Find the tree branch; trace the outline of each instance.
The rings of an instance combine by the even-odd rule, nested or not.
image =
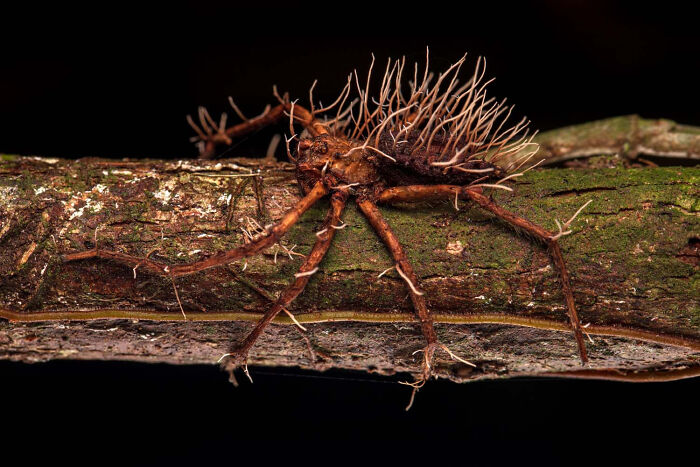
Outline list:
[[[62,255],[100,247],[171,264],[187,262],[240,246],[264,224],[277,219],[300,198],[291,164],[241,159],[202,161],[65,160],[4,156],[0,165],[0,336],[0,358],[24,361],[56,359],[117,359],[179,363],[214,363],[234,344],[241,341],[275,296],[288,284],[313,243],[329,204],[325,201],[310,209],[282,240],[257,257],[220,267],[175,280],[187,321],[180,312],[170,279],[99,258],[63,263]],[[474,369],[439,355],[436,364],[438,374],[456,380],[525,375],[557,375],[641,379],[665,379],[695,375],[700,365],[700,310],[698,306],[700,207],[698,200],[700,169],[668,167],[641,169],[548,169],[528,172],[514,187],[515,193],[495,192],[492,196],[505,207],[555,231],[555,219],[566,220],[587,200],[593,200],[572,225],[573,234],[561,239],[581,320],[589,337],[590,366],[581,367],[556,277],[545,250],[467,202],[461,202],[456,212],[451,201],[380,208],[407,251],[437,324],[438,338],[457,354],[478,365]],[[279,316],[250,353],[250,364],[357,369],[388,374],[420,371],[420,354],[412,355],[424,345],[403,281],[395,271],[376,277],[394,263],[356,207],[348,208],[333,245],[303,294],[288,308],[309,331],[302,336],[287,315]],[[264,178],[261,190],[248,183],[252,176]]]

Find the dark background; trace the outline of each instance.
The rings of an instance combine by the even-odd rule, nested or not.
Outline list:
[[[542,130],[631,112],[700,126],[698,89],[700,37],[696,15],[681,3],[533,2],[471,4],[348,2],[307,3],[281,2],[172,2],[161,4],[117,2],[67,6],[29,4],[0,16],[0,152],[65,157],[194,157],[184,116],[204,104],[213,112],[228,111],[226,97],[232,95],[246,114],[255,115],[272,100],[271,84],[305,100],[309,85],[318,77],[316,96],[327,103],[334,99],[352,68],[366,72],[373,51],[381,64],[390,56],[422,61],[426,44],[430,46],[433,69],[442,69],[469,51],[472,65],[479,54],[487,58],[489,76],[498,76],[491,93],[507,97]],[[180,367],[123,363],[59,362],[29,366],[0,361],[0,398],[3,408],[4,445],[29,459],[119,459],[134,465],[157,463],[243,462],[252,455],[260,462],[370,462],[378,456],[402,462],[439,461],[451,457],[479,464],[593,464],[605,459],[648,459],[651,455],[679,456],[693,451],[697,432],[697,380],[641,385],[585,381],[523,380],[456,385],[437,381],[422,389],[411,413],[402,412],[409,392],[393,380],[351,373],[306,373],[293,370],[252,369],[256,384],[234,389],[215,367]],[[244,140],[229,154],[241,156],[261,155],[272,130]]]

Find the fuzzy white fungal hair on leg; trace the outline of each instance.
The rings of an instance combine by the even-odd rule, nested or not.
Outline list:
[[[512,192],[514,190],[513,189],[509,187],[504,185],[492,184],[471,184],[466,187],[468,188],[472,188],[481,187],[488,188],[501,189],[503,190]]]
[[[398,263],[395,267],[395,268],[399,274],[406,282],[409,286],[415,295],[423,295],[423,292],[419,291],[414,285],[412,282],[401,269]]]
[[[360,185],[360,183],[349,183],[351,184],[339,185],[335,186],[331,189],[338,190],[342,190]]]
[[[309,271],[297,273],[296,272],[295,277],[299,278],[302,277],[314,275],[318,270],[320,268],[316,267],[315,268]]]
[[[224,359],[233,355],[232,353],[225,353],[218,359],[216,363],[221,363]]]
[[[393,266],[386,269],[377,276],[378,279],[385,275],[387,273],[395,268],[394,266]]]
[[[184,319],[187,320],[187,317],[184,311],[179,295],[175,282],[174,277],[170,276],[172,284],[175,294],[177,302]]]
[[[253,383],[253,380],[249,372],[247,362],[243,364],[243,371],[245,375],[246,375],[250,382],[251,383]]]
[[[558,228],[558,233],[550,237],[550,240],[556,240],[563,236],[567,235],[572,233],[572,231],[568,229],[571,224],[582,211],[586,207],[593,201],[589,200],[577,210],[573,216],[569,220],[562,224],[555,218],[555,222]]]
[[[476,365],[464,359],[463,359],[455,354],[445,345],[440,343],[440,347],[453,359],[460,362],[470,366],[476,368]]]
[[[293,322],[299,328],[304,331],[308,330],[303,326],[301,324],[290,311],[285,308],[281,308],[288,316]]]

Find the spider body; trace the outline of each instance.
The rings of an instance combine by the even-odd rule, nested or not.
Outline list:
[[[413,385],[417,389],[433,374],[432,361],[435,350],[443,349],[453,358],[471,366],[439,343],[420,283],[398,238],[382,215],[378,205],[441,199],[469,201],[517,230],[526,233],[546,246],[560,278],[562,292],[581,361],[587,362],[587,354],[567,269],[558,242],[581,209],[555,234],[503,208],[482,193],[484,189],[511,189],[503,183],[521,174],[517,171],[538,149],[527,132],[525,119],[512,126],[505,125],[513,109],[486,97],[483,62],[479,59],[474,75],[460,86],[458,76],[464,57],[437,77],[428,71],[427,59],[422,78],[416,64],[405,96],[404,69],[406,60],[388,61],[377,98],[369,99],[371,67],[365,87],[361,87],[357,73],[354,80],[359,96],[351,102],[352,74],[338,99],[330,106],[315,110],[311,90],[309,110],[274,92],[280,105],[268,108],[260,116],[248,119],[230,102],[244,122],[227,128],[225,113],[218,124],[200,107],[198,126],[189,116],[188,121],[195,130],[201,158],[212,158],[217,145],[230,144],[234,138],[285,118],[289,119],[290,137],[287,141],[288,156],[296,164],[296,176],[304,196],[297,204],[261,234],[244,245],[192,263],[169,265],[150,259],[99,249],[70,254],[63,258],[68,261],[97,257],[114,261],[155,274],[176,278],[219,266],[259,253],[279,241],[308,209],[324,196],[330,196],[330,207],[311,251],[307,254],[294,279],[246,338],[227,354],[224,365],[230,370],[245,365],[248,353],[267,325],[301,293],[312,275],[316,274],[337,230],[343,227],[341,216],[348,201],[354,200],[392,256],[396,271],[406,283],[420,329],[426,340],[421,374]],[[304,131],[299,139],[295,136],[294,125],[300,125]],[[289,146],[293,140],[298,140],[295,151]],[[335,115],[327,115],[335,107]]]
[[[325,134],[310,138],[300,139],[295,160],[297,178],[304,188],[304,192],[308,192],[314,184],[325,179],[328,186],[346,185],[362,189],[381,183],[382,179],[380,174],[372,160],[373,156],[361,148],[358,144],[346,138]]]
[[[299,142],[296,154],[293,158],[296,166],[296,175],[306,194],[316,182],[327,176],[329,184],[333,180],[339,184],[353,187],[355,192],[362,192],[367,195],[372,192],[377,194],[389,187],[429,184],[467,185],[479,181],[496,181],[507,175],[504,169],[485,160],[479,159],[469,161],[463,165],[464,170],[452,170],[432,165],[442,153],[443,148],[438,140],[428,151],[408,151],[408,144],[392,145],[388,137],[382,136],[378,148],[393,160],[378,156],[370,150],[362,148],[363,143],[351,140],[341,136],[323,134],[312,138],[302,138]]]
[[[497,165],[483,159],[476,159],[468,161],[458,170],[448,167],[443,167],[433,164],[441,159],[449,159],[455,156],[456,150],[448,151],[449,136],[435,140],[427,149],[420,147],[416,150],[410,150],[417,144],[417,137],[413,134],[408,135],[405,141],[396,142],[389,132],[385,132],[380,136],[378,148],[395,159],[395,164],[385,158],[375,160],[383,176],[390,186],[424,184],[444,184],[467,185],[477,180],[482,181],[497,180],[505,176],[505,170]]]

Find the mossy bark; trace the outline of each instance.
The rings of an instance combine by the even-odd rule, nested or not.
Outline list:
[[[213,364],[251,329],[252,323],[295,274],[301,255],[309,251],[329,204],[326,200],[311,209],[281,242],[258,257],[177,279],[176,286],[188,320],[184,322],[170,280],[100,259],[63,263],[60,255],[96,246],[171,263],[189,262],[242,244],[247,232],[277,219],[300,198],[291,164],[238,159],[215,161],[119,161],[84,159],[76,161],[4,156],[0,165],[0,318],[0,358],[31,362],[62,358]],[[545,249],[469,204],[448,202],[381,208],[408,252],[436,320],[439,339],[455,353],[477,365],[474,369],[438,353],[436,365],[438,375],[461,381],[485,377],[558,374],[629,377],[694,374],[700,366],[699,250],[700,224],[700,168],[667,167],[638,169],[536,169],[519,178],[514,193],[496,191],[492,197],[504,206],[554,231],[555,219],[566,220],[586,201],[593,200],[573,225],[573,234],[562,239],[562,248],[571,273],[579,315],[589,333],[590,365],[581,367],[558,283]],[[303,334],[284,317],[270,327],[250,354],[250,364],[355,369],[385,373],[418,372],[423,344],[402,279],[393,271],[376,277],[392,265],[391,257],[352,203],[343,215],[348,227],[339,231],[330,252],[304,292],[289,309],[309,330]]]

